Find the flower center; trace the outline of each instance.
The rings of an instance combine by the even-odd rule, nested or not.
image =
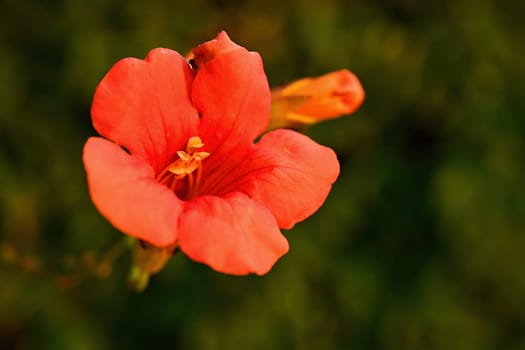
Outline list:
[[[194,136],[188,139],[185,151],[176,151],[178,158],[167,166],[157,177],[157,181],[169,187],[176,193],[179,198],[186,200],[192,199],[197,193],[202,173],[202,161],[210,155],[209,152],[197,151],[204,146],[200,137]]]

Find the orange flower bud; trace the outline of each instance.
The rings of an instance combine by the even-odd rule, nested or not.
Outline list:
[[[272,89],[272,102],[271,119],[269,129],[287,127],[302,126],[319,122],[324,120],[336,118],[354,112],[363,102],[365,95],[362,85],[354,74],[344,69],[313,78],[304,78],[293,82],[283,87]]]

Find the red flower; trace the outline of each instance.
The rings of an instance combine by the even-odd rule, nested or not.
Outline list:
[[[266,129],[269,119],[271,96],[260,56],[234,44],[224,31],[213,40],[195,48],[193,67],[177,52],[161,48],[152,50],[145,59],[126,58],[116,63],[102,80],[95,93],[91,112],[94,128],[106,138],[92,137],[86,142],[83,156],[91,198],[98,209],[117,229],[157,247],[178,247],[192,259],[207,264],[218,271],[231,274],[266,273],[279,258],[288,251],[288,244],[278,228],[289,229],[312,214],[322,205],[339,173],[339,164],[333,151],[294,131],[276,130],[264,135],[257,144],[252,143]]]

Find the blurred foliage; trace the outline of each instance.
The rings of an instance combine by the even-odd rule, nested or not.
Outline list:
[[[159,1],[3,0],[0,4],[0,214],[0,349],[139,349],[144,348],[231,349],[525,349],[525,165],[523,154],[525,147],[525,85],[523,5],[515,1],[457,0],[418,2],[413,0],[355,1],[332,0],[252,1],[205,0]],[[118,259],[111,271],[100,272],[95,264],[122,236],[95,210],[88,196],[81,158],[82,147],[88,135],[94,135],[89,116],[90,101],[97,83],[116,60],[128,56],[143,57],[152,47],[163,46],[184,52],[225,28],[235,41],[262,54],[272,87],[305,76],[314,76],[342,68],[352,69],[361,79],[368,95],[364,105],[355,115],[309,128],[308,135],[336,150],[341,161],[342,173],[324,207],[314,216],[286,233],[292,249],[266,277],[235,277],[218,274],[177,254],[142,294],[133,293],[125,286],[129,253]]]

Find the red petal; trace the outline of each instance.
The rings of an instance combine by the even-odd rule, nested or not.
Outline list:
[[[132,154],[139,155],[148,161],[157,173],[168,163],[169,157],[184,147],[189,137],[196,135],[198,120],[198,114],[191,104],[189,96],[193,73],[184,58],[174,51],[160,48],[151,51],[145,60],[126,58],[116,63],[103,79],[97,88],[94,98],[91,112],[94,127],[102,135],[127,148]]]
[[[196,62],[200,62],[192,89],[192,101],[201,114],[200,135],[205,145],[206,151],[214,152],[220,144],[222,151],[231,148],[235,144],[241,144],[251,142],[264,131],[268,124],[271,100],[271,96],[268,84],[260,56],[254,52],[250,52],[232,42],[223,31],[216,39],[201,45],[194,51]]]
[[[252,273],[261,275],[267,273],[277,260],[288,251],[288,243],[282,235],[272,214],[260,204],[249,199],[246,195],[239,193],[231,193],[224,197],[203,196],[188,202],[180,221],[179,243],[182,251],[194,260],[204,263],[220,272],[237,275]]]
[[[151,166],[138,157],[130,155],[113,143],[100,137],[90,137],[84,147],[83,159],[87,174],[88,184],[92,200],[99,211],[118,229],[129,235],[143,240],[160,247],[173,244],[177,237],[178,220],[182,207],[181,202],[171,190],[155,181],[154,176],[154,171]]]
[[[261,203],[272,212],[281,228],[292,228],[294,224],[303,220],[314,213],[324,202],[331,188],[339,173],[339,165],[335,153],[329,148],[318,144],[306,136],[290,130],[279,129],[268,133],[253,147],[252,151],[244,156],[242,161],[235,165],[227,164],[236,160],[225,160],[224,169],[229,169],[227,174],[218,171],[210,175],[202,187],[202,192],[221,196],[233,191],[239,191],[245,193],[252,199]],[[238,160],[239,157],[230,157]]]
[[[199,67],[203,64],[206,63],[214,58],[218,55],[220,55],[232,50],[243,49],[242,47],[238,45],[231,41],[229,37],[225,31],[221,31],[215,39],[211,40],[200,45],[193,50],[193,58],[196,66]]]

